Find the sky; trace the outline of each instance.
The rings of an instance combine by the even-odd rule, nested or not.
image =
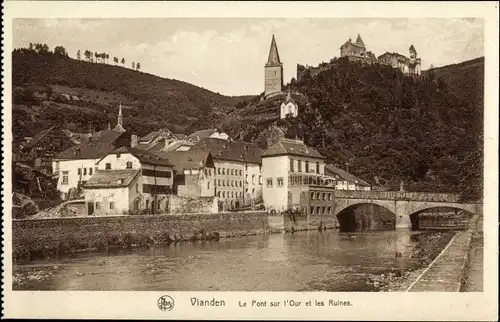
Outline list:
[[[258,94],[264,91],[264,64],[266,63],[272,36],[274,33],[283,67],[285,83],[296,76],[296,63],[315,66],[340,55],[340,46],[350,38],[354,41],[359,32],[367,48],[378,56],[386,52],[397,52],[408,56],[408,47],[413,44],[422,60],[422,69],[427,69],[431,64],[436,67],[457,63],[484,55],[484,20],[474,18],[416,19],[326,18],[291,18],[287,19],[249,18],[110,18],[104,19],[13,19],[13,48],[26,47],[31,43],[46,43],[52,49],[59,44],[65,47],[71,57],[75,58],[78,50],[110,53],[110,57],[126,58],[126,66],[131,67],[132,62],[140,62],[142,71],[163,77],[184,81],[226,95],[241,95]]]

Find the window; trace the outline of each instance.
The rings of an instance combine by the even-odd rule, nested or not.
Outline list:
[[[89,175],[92,175],[93,173],[93,169],[91,166],[89,169]]]
[[[246,174],[245,177],[245,183],[248,184],[249,183],[248,180],[248,174]]]
[[[279,177],[278,179],[277,177],[277,186],[279,187],[283,187],[283,177]]]
[[[210,182],[207,182],[207,189],[210,189]]]
[[[294,170],[294,160],[292,159],[290,159],[290,171],[293,172]]]
[[[239,174],[241,177],[242,173],[242,170],[239,170]]]
[[[96,202],[95,204],[95,208],[96,210],[100,209],[100,202]]]
[[[146,200],[146,209],[149,209],[149,200]]]
[[[234,198],[234,193],[235,192],[231,191],[231,198]]]
[[[316,199],[318,200],[322,200],[320,198],[320,194],[318,191],[316,194]]]
[[[221,174],[221,168],[217,168],[217,173],[220,174]]]
[[[314,214],[314,207],[311,206],[310,210],[310,214]]]
[[[234,183],[233,180],[230,181],[232,187],[233,185],[234,187]]]
[[[214,187],[217,187],[217,180],[214,180]]]
[[[326,207],[324,205],[322,208],[322,214],[325,214],[325,211]]]
[[[242,187],[242,181],[240,179],[239,183],[239,186]]]
[[[320,163],[318,162],[316,162],[316,173],[320,173]]]
[[[114,209],[115,205],[114,202],[110,202],[109,205],[109,209]]]
[[[87,168],[83,168],[83,175],[86,176],[87,174]]]
[[[226,181],[222,180],[222,186],[225,186],[225,182]]]
[[[230,171],[232,176],[233,174],[234,176],[234,170],[232,169]]]
[[[63,171],[62,174],[63,175],[62,180],[62,184],[68,184],[68,171]]]
[[[263,176],[259,175],[259,183],[261,186],[262,182],[262,177]]]
[[[331,214],[331,207],[330,206],[326,209],[328,209],[328,214]]]
[[[225,198],[225,192],[226,191],[222,192],[222,197]]]
[[[159,200],[157,203],[157,209],[160,210],[160,207],[161,203]]]
[[[309,161],[305,161],[305,172],[308,173],[309,173]]]
[[[218,186],[221,186],[221,179],[216,180],[218,181]]]
[[[302,172],[302,161],[300,160],[298,160],[298,172]]]
[[[208,175],[208,170],[206,169],[205,168],[204,172],[207,177]]]
[[[227,185],[229,188],[230,184],[230,180],[226,180]]]
[[[82,173],[82,169],[80,168],[78,168],[77,173],[79,175],[83,174]]]
[[[217,195],[220,199],[221,195],[221,192],[219,192],[221,191],[217,192]]]
[[[330,192],[328,195],[328,200],[331,201],[332,199],[332,195]]]
[[[311,192],[310,195],[310,199],[313,200],[314,200],[314,194],[315,196],[314,192]]]
[[[132,163],[133,162],[129,161],[127,162],[126,163],[126,168],[128,169],[132,169]]]
[[[111,163],[106,163],[105,166],[106,171],[107,170],[111,170]]]
[[[322,195],[322,199],[325,200],[326,200],[326,195],[324,192]]]
[[[255,189],[252,189],[252,195],[256,194],[255,193]]]
[[[316,214],[320,214],[320,207],[318,207],[320,206],[316,207]]]
[[[140,184],[136,183],[136,192],[139,192],[139,185]]]
[[[252,184],[255,184],[255,175],[252,175]]]
[[[222,175],[225,175],[225,168],[222,168]]]
[[[268,188],[272,188],[273,184],[273,182],[272,178],[268,178],[267,181],[267,186]]]

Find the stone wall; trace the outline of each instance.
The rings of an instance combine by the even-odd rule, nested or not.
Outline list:
[[[180,197],[172,195],[170,198],[169,207],[169,212],[172,213],[218,213],[218,205],[216,197]]]
[[[148,244],[167,243],[174,241],[202,240],[223,237],[242,236],[269,233],[269,224],[266,212],[242,212],[240,213],[164,215],[146,215],[65,218],[20,220],[14,220],[12,224],[12,240],[14,260],[21,260],[32,259],[36,256],[53,256],[58,253],[77,250],[100,249],[104,247],[113,246],[123,247],[127,244],[126,240],[131,239],[139,242],[147,240]]]
[[[315,230],[336,229],[338,225],[338,221],[336,217],[331,215],[316,215],[294,214],[283,214],[283,226],[285,232],[300,231]]]

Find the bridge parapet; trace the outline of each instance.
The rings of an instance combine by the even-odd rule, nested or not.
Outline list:
[[[412,192],[386,191],[380,191],[346,190],[335,190],[334,193],[335,198],[356,199],[366,199],[371,200],[375,199],[382,200],[400,200],[415,201],[438,202],[459,202],[459,194],[447,193]]]

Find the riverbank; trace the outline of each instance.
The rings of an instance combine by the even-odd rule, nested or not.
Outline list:
[[[155,245],[167,245],[173,243],[216,240],[223,238],[262,234],[269,233],[269,221],[265,212],[243,212],[239,213],[164,215],[125,216],[88,217],[13,220],[13,263],[23,263],[38,259],[49,259],[61,255],[79,252],[100,251],[137,247],[147,247]]]
[[[469,253],[468,260],[466,264],[464,275],[464,279],[461,291],[466,292],[483,292],[483,268],[484,264],[483,260],[484,256],[484,245],[483,224],[483,220],[482,215],[478,221],[472,234],[471,243]]]

